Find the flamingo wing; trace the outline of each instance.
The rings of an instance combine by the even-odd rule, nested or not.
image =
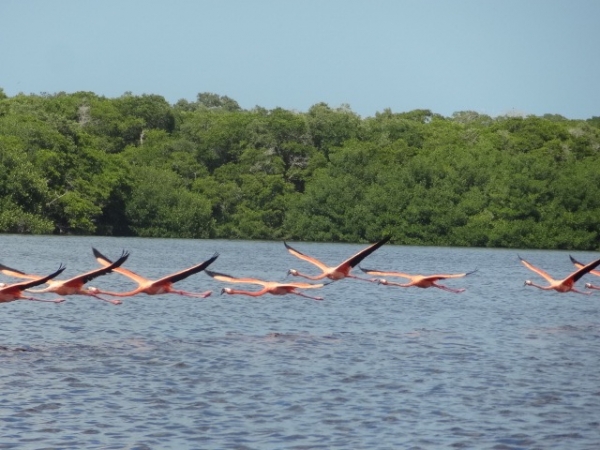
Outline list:
[[[575,282],[579,280],[583,276],[591,271],[600,264],[600,259],[597,260],[592,262],[579,269],[578,270],[567,277],[567,279],[572,279],[574,283]]]
[[[113,269],[113,270],[133,280],[140,285],[145,284],[150,282],[151,280],[139,275],[136,273],[127,269],[121,267],[117,267]],[[114,263],[96,249],[92,247],[93,253],[98,263],[105,267],[109,266]]]
[[[582,268],[586,265],[578,261],[570,255],[569,255],[572,262],[578,269],[580,269]],[[591,269],[589,273],[597,276],[600,276],[600,271],[592,270]]]
[[[324,264],[319,260],[304,254],[295,249],[290,246],[284,241],[285,246],[290,253],[298,258],[308,262],[316,266],[324,272],[330,268]]]
[[[286,288],[292,287],[290,288],[298,288],[302,289],[319,288],[320,288],[326,285],[322,283],[320,284],[314,284],[302,282],[293,282],[289,283],[278,283],[275,285]]]
[[[216,279],[220,281],[232,283],[241,283],[258,284],[264,286],[266,286],[273,283],[268,282],[260,280],[253,278],[238,278],[222,273],[205,270],[205,273],[212,277],[212,278]]]
[[[452,274],[436,274],[425,276],[424,275],[424,279],[433,279],[438,280],[456,278],[461,278],[477,272],[478,271],[477,269],[472,271],[464,273]]]
[[[400,277],[410,279],[411,279],[415,276],[405,273],[392,271],[380,271],[372,269],[369,269],[363,268],[359,266],[360,270],[367,274],[377,276],[383,276],[390,277],[388,276]]]
[[[521,262],[529,269],[541,276],[549,282],[552,283],[557,280],[553,278],[546,272],[541,269],[534,266],[519,256],[518,256]]]
[[[27,274],[16,269],[11,268],[7,266],[0,264],[0,272],[1,272],[6,275],[9,276],[17,278],[32,279],[37,279],[41,278],[40,276]]]
[[[123,251],[120,257],[115,261],[104,267],[97,269],[81,274],[66,281],[65,285],[72,283],[76,283],[77,284],[81,283],[82,285],[100,276],[105,275],[111,272],[116,268],[120,266],[127,260],[129,256],[128,252]]]
[[[349,266],[353,268],[358,264],[364,259],[386,243],[391,239],[391,236],[388,236],[360,251],[354,255],[343,262],[339,267],[345,266],[345,265]]]
[[[164,277],[154,283],[169,282],[174,283],[178,281],[182,280],[194,274],[206,269],[209,266],[218,258],[219,254],[215,253],[211,258],[199,264],[184,270],[175,273]]]
[[[36,279],[19,283],[12,284],[6,287],[15,288],[22,291],[45,283],[49,280],[59,275],[64,271],[66,267],[61,264],[58,270],[44,277],[40,277]]]

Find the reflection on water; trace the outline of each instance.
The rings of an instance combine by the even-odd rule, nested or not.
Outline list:
[[[0,329],[0,370],[2,390],[0,401],[0,448],[136,448],[238,448],[242,449],[363,448],[367,449],[465,447],[500,449],[531,448],[594,449],[600,441],[600,374],[598,363],[600,344],[599,295],[585,296],[544,292],[523,286],[523,280],[531,276],[519,263],[514,251],[473,249],[385,246],[368,258],[370,267],[417,272],[453,272],[479,269],[479,273],[452,283],[468,290],[460,295],[433,289],[400,289],[347,279],[322,288],[324,303],[290,296],[239,297],[218,295],[221,285],[202,273],[181,282],[181,289],[193,291],[214,290],[213,296],[203,300],[172,295],[132,297],[117,307],[85,297],[73,297],[61,305],[18,302],[1,305],[5,319]],[[45,273],[64,261],[66,277],[95,267],[91,245],[114,257],[124,248],[132,253],[126,267],[153,278],[196,264],[218,251],[214,269],[234,275],[283,280],[289,267],[312,269],[286,252],[281,242],[258,242],[3,236],[1,262],[25,271]],[[360,245],[302,243],[303,250],[331,264],[360,250]],[[555,275],[572,270],[565,252],[537,252],[534,259]],[[131,282],[115,273],[94,282],[109,290],[129,290]],[[581,259],[593,259],[592,253],[580,253]]]

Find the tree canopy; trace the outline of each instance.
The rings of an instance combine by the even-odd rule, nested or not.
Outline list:
[[[395,113],[388,109],[363,119],[345,105],[335,109],[321,102],[304,112],[264,108],[242,109],[234,99],[211,93],[199,93],[195,102],[181,100],[172,105],[159,95],[134,95],[129,92],[118,98],[108,98],[87,92],[8,96],[0,88],[0,232],[163,237],[266,239],[366,242],[390,233],[397,244],[600,250],[600,117],[572,121],[559,115],[491,117],[471,111],[457,112],[447,118],[426,109]]]

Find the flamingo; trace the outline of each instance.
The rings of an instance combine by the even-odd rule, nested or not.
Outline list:
[[[600,259],[592,262],[584,266],[561,280],[554,279],[544,271],[532,265],[519,256],[518,256],[522,263],[529,269],[546,279],[550,284],[546,286],[541,286],[536,284],[529,280],[525,280],[525,285],[536,287],[543,290],[554,290],[562,293],[571,291],[582,294],[588,295],[592,294],[589,292],[585,292],[575,289],[574,284],[577,281],[583,276],[588,273],[600,264]]]
[[[384,285],[404,287],[413,287],[424,288],[435,287],[444,290],[456,293],[460,293],[465,291],[465,288],[456,289],[435,283],[440,280],[465,277],[478,271],[476,270],[464,273],[454,274],[415,275],[408,274],[400,272],[389,272],[363,268],[359,266],[360,269],[365,273],[376,276],[389,276],[406,278],[410,280],[408,283],[401,283],[391,282],[383,278],[381,279],[374,279],[372,280]]]
[[[96,287],[85,288],[84,285],[88,282],[100,276],[108,274],[125,262],[129,255],[127,252],[123,251],[121,257],[116,261],[108,266],[87,272],[66,280],[47,280],[48,287],[38,290],[29,290],[29,292],[36,293],[42,293],[51,292],[60,295],[84,295],[91,296],[103,301],[117,305],[123,303],[119,300],[111,300],[103,298],[98,295],[99,291]],[[0,271],[6,275],[16,277],[31,279],[39,279],[39,276],[26,274],[22,272],[0,264]]]
[[[121,297],[127,297],[136,295],[140,293],[144,293],[148,295],[156,295],[169,293],[192,297],[206,298],[211,295],[211,291],[207,291],[202,293],[194,293],[181,290],[177,290],[172,287],[173,283],[180,281],[188,277],[205,269],[216,260],[219,254],[215,253],[211,258],[199,264],[163,277],[157,280],[150,280],[127,269],[120,267],[114,269],[114,271],[132,279],[139,284],[137,288],[131,291],[125,292],[121,292],[99,291],[99,293]],[[105,267],[110,265],[112,262],[98,251],[97,249],[93,248],[93,252],[98,262]]]
[[[290,269],[287,273],[294,276],[298,276],[313,280],[319,280],[324,278],[328,278],[335,281],[345,278],[351,278],[371,281],[350,274],[350,271],[365,258],[390,240],[392,236],[388,236],[383,239],[362,250],[336,266],[328,266],[315,258],[306,255],[296,250],[284,242],[284,245],[291,254],[318,267],[322,272],[321,274],[314,276],[304,274],[294,269]]]
[[[313,297],[298,291],[295,289],[302,289],[319,288],[324,286],[324,284],[313,284],[301,282],[283,283],[269,281],[265,281],[254,278],[237,278],[221,273],[205,270],[206,273],[213,278],[223,282],[236,283],[258,284],[264,287],[258,291],[249,291],[226,288],[222,289],[221,294],[226,293],[231,295],[235,294],[256,297],[267,294],[280,295],[292,294],[319,301],[324,299],[321,297]]]
[[[23,295],[23,291],[32,287],[43,284],[62,273],[66,268],[61,264],[58,270],[51,274],[34,280],[6,285],[0,287],[0,303],[5,303],[20,300],[24,300],[54,303],[59,303],[64,302],[64,298],[61,298],[50,300],[39,299],[34,297],[27,297]]]
[[[585,265],[576,260],[571,256],[570,257],[570,258],[574,265],[579,269],[584,267]],[[595,285],[591,283],[586,283],[585,286],[586,288],[591,289],[600,290],[600,285]],[[588,273],[598,276],[600,276],[600,271],[594,270],[592,270]]]

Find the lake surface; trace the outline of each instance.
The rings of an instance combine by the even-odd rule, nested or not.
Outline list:
[[[458,295],[437,289],[398,288],[348,279],[308,292],[326,297],[323,303],[291,295],[253,297],[218,295],[224,285],[201,272],[174,285],[181,289],[200,292],[212,288],[213,296],[203,299],[172,295],[127,297],[119,307],[87,297],[71,296],[62,304],[21,301],[3,304],[0,331],[0,449],[319,449],[477,448],[490,449],[600,449],[600,290],[590,296],[542,291],[522,285],[525,279],[544,281],[521,265],[516,253],[560,279],[574,270],[566,252],[550,251],[415,247],[385,245],[362,262],[364,267],[418,273],[479,272],[444,283],[467,291]],[[125,267],[154,279],[196,264],[219,252],[220,256],[210,269],[218,272],[281,281],[290,267],[316,275],[317,269],[287,253],[281,242],[0,235],[0,262],[26,272],[47,274],[66,264],[62,279],[96,268],[91,246],[116,259],[124,248],[132,253]],[[293,243],[295,248],[334,266],[366,245]],[[127,278],[115,273],[94,280],[90,285],[110,290],[130,290],[135,286]],[[574,257],[586,262],[599,257],[597,252],[572,252]],[[589,274],[577,284],[599,283],[598,278]],[[251,285],[228,286],[259,290]],[[0,281],[17,281],[0,275]]]

